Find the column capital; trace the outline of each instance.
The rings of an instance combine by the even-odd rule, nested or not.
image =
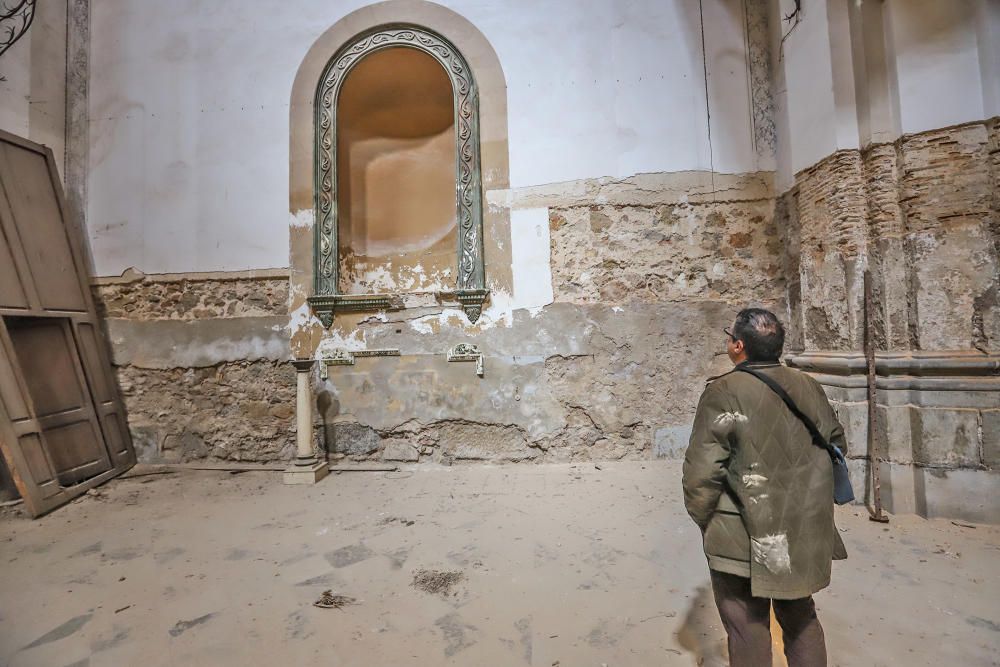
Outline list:
[[[305,373],[310,371],[315,363],[315,360],[311,358],[306,358],[302,359],[294,359],[290,362],[295,368],[298,373]]]

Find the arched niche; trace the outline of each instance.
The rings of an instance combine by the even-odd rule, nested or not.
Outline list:
[[[485,282],[478,90],[472,71],[460,52],[446,39],[430,29],[410,24],[392,24],[369,29],[348,40],[327,63],[317,86],[314,107],[314,286],[308,302],[325,328],[331,326],[335,312],[393,309],[400,301],[393,293],[344,293],[340,281],[339,240],[341,217],[339,190],[346,183],[338,174],[338,164],[344,165],[338,152],[343,148],[339,131],[340,97],[354,70],[374,55],[400,49],[412,49],[435,61],[444,71],[450,82],[453,102],[455,178],[454,182],[455,220],[457,239],[454,294],[472,323],[478,319],[488,292]]]

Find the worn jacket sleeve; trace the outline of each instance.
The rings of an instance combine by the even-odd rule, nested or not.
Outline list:
[[[731,450],[731,436],[733,420],[725,418],[731,414],[724,392],[715,385],[710,385],[703,393],[696,412],[693,429],[683,467],[683,488],[686,511],[702,529],[707,525],[716,509],[722,492]]]
[[[813,388],[817,395],[817,401],[819,405],[819,420],[818,425],[821,429],[821,433],[826,436],[829,443],[835,446],[846,456],[848,444],[845,435],[845,431],[828,399],[826,394],[819,382],[810,377]]]

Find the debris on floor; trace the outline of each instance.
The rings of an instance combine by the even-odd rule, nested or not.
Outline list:
[[[400,517],[390,516],[383,519],[379,521],[379,525],[387,525],[393,523],[398,523],[407,526],[411,526],[415,524],[415,521]]]
[[[445,596],[449,595],[452,591],[453,587],[464,579],[466,575],[461,571],[449,571],[427,570],[421,569],[416,571],[411,585],[416,588],[425,592]]]
[[[322,608],[333,608],[340,609],[347,605],[353,604],[357,602],[355,598],[343,595],[333,594],[331,590],[325,590],[313,605]]]

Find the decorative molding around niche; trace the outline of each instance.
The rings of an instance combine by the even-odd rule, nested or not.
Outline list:
[[[471,70],[459,51],[444,38],[428,29],[412,25],[399,24],[383,26],[361,33],[341,48],[328,63],[320,80],[315,103],[315,202],[314,295],[307,300],[325,327],[331,327],[335,312],[381,310],[401,307],[400,294],[339,294],[337,194],[337,102],[340,89],[352,68],[365,57],[379,50],[396,47],[414,48],[431,56],[440,63],[451,79],[454,101],[456,137],[456,203],[458,226],[457,276],[455,294],[470,322],[477,322],[489,292],[485,285],[480,155],[478,94]]]

